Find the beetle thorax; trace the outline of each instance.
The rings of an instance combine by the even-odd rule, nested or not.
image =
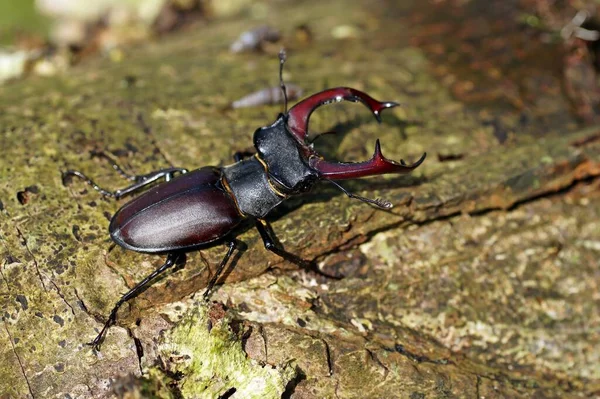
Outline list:
[[[286,195],[290,195],[302,193],[310,190],[319,177],[318,172],[310,167],[298,141],[290,134],[286,127],[285,116],[281,115],[276,122],[269,126],[257,129],[254,135],[254,143],[258,153],[259,158],[266,164],[266,169],[270,180],[280,191]]]

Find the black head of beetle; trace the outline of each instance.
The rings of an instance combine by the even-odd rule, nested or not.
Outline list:
[[[281,114],[272,125],[255,130],[253,140],[259,158],[264,161],[269,178],[278,191],[288,196],[308,192],[319,179],[319,172],[309,166],[306,150],[291,134],[287,126],[287,114]]]
[[[310,190],[317,180],[338,180],[390,173],[408,173],[421,164],[425,158],[425,154],[415,163],[408,165],[401,160],[399,164],[383,157],[378,139],[376,143],[375,152],[371,160],[359,163],[332,163],[324,160],[307,140],[308,124],[312,112],[321,105],[344,100],[363,103],[370,109],[378,121],[381,122],[381,111],[399,105],[393,102],[380,102],[362,92],[351,88],[339,87],[315,94],[295,105],[290,111],[280,115],[272,125],[260,128],[255,131],[253,139],[259,158],[264,162],[266,171],[270,179],[280,192],[286,196],[299,194]],[[383,201],[375,204],[382,205]],[[385,208],[390,207],[387,202]]]

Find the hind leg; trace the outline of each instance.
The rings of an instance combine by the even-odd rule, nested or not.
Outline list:
[[[167,255],[167,259],[165,263],[137,284],[120,298],[111,311],[108,318],[100,332],[93,341],[88,344],[94,347],[94,349],[99,350],[109,328],[115,324],[118,310],[124,303],[140,294],[142,292],[152,283],[154,279],[181,261],[185,260],[185,254],[171,253]]]

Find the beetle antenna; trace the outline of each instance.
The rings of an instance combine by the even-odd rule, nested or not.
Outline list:
[[[375,206],[385,210],[390,209],[394,206],[392,203],[386,200],[378,198],[372,199],[366,198],[352,193],[347,190],[335,181],[328,179],[323,179],[329,182],[335,186],[350,198],[357,199],[361,201]]]
[[[286,60],[286,52],[284,48],[282,48],[279,53],[279,59],[280,63],[279,70],[279,74],[280,86],[283,94],[284,100],[284,113],[287,113],[288,101],[287,92],[285,84],[283,80],[283,70],[284,64]]]

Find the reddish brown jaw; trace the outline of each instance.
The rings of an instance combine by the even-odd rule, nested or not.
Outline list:
[[[306,139],[308,134],[308,123],[312,112],[320,106],[334,102],[340,102],[344,100],[363,103],[369,108],[379,122],[381,122],[381,118],[380,114],[383,109],[390,108],[397,106],[399,104],[392,102],[379,102],[368,95],[358,90],[346,87],[339,87],[337,88],[329,89],[313,95],[300,102],[290,109],[287,115],[287,125],[292,134],[302,143],[306,143]]]
[[[315,156],[309,160],[309,165],[313,168],[319,171],[322,177],[333,180],[337,180],[350,179],[382,174],[397,173],[409,173],[421,164],[427,156],[425,152],[420,159],[411,165],[406,165],[402,159],[399,163],[386,159],[382,154],[379,140],[376,140],[374,155],[369,161],[354,163],[345,163],[329,162]]]
[[[361,102],[371,110],[377,121],[381,123],[381,111],[399,105],[394,102],[381,102],[358,90],[346,87],[339,87],[320,92],[303,100],[290,109],[287,115],[287,125],[290,132],[303,144],[307,145],[308,125],[311,114],[320,106],[334,102],[346,101]],[[323,178],[334,180],[349,179],[391,173],[409,173],[421,164],[425,159],[426,153],[416,162],[408,166],[401,159],[400,163],[387,159],[382,155],[379,140],[377,140],[373,157],[368,161],[356,163],[336,163],[326,161],[315,154],[309,160],[309,165],[320,173]]]

